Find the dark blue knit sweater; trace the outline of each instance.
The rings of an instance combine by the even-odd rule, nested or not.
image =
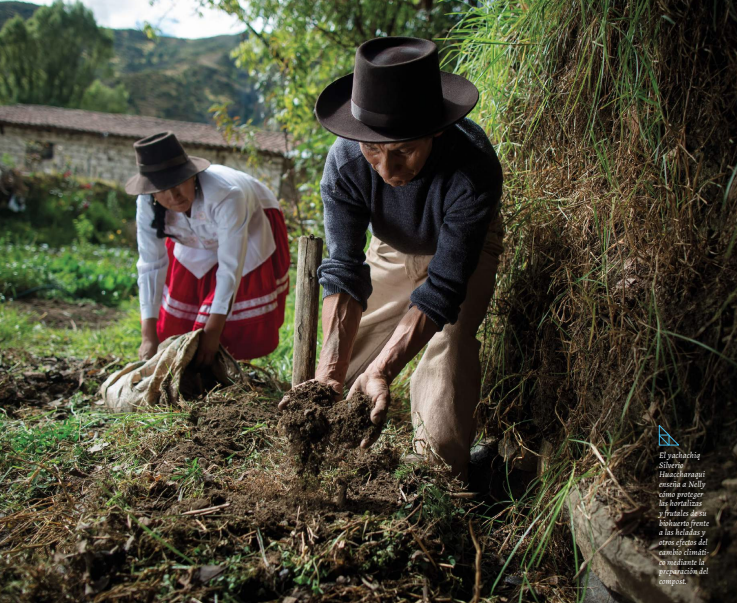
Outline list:
[[[460,306],[466,295],[467,283],[477,264],[489,223],[499,210],[502,187],[502,170],[494,150],[483,130],[471,120],[464,119],[433,140],[433,149],[420,173],[407,185],[394,188],[384,182],[362,155],[358,142],[338,138],[329,152],[321,184],[327,245],[330,257],[324,260],[317,272],[326,297],[344,291],[358,301],[364,309],[372,290],[369,266],[365,262],[364,248],[367,228],[381,240],[402,253],[434,255],[429,265],[427,280],[412,293],[409,300],[440,327],[457,320]]]

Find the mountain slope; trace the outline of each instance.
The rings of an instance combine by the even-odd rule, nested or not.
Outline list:
[[[227,35],[190,40],[162,36],[152,41],[140,30],[113,30],[115,55],[108,70],[100,77],[110,87],[123,82],[129,93],[129,113],[198,122],[212,122],[209,109],[213,104],[230,103],[230,116],[239,116],[243,122],[251,118],[257,125],[263,122],[264,110],[259,93],[249,83],[247,74],[237,69],[229,55],[241,40],[241,35]],[[40,7],[30,2],[0,2],[0,27],[17,13],[26,20]]]
[[[24,19],[29,18],[39,6],[31,3],[12,1],[7,2],[0,2],[0,29],[7,20],[18,14]]]
[[[230,54],[240,41],[240,36],[232,35],[194,40],[160,37],[156,41],[148,39],[143,32],[135,30],[113,30],[115,43],[114,76],[105,80],[110,85],[123,82],[129,91],[131,111],[138,114],[193,121],[210,121],[209,108],[214,103],[231,102],[231,115],[237,115],[243,120],[252,119],[257,123],[263,122],[263,107],[259,100],[259,93],[250,86],[247,75],[236,68]]]

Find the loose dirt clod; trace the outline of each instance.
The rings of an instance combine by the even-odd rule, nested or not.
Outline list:
[[[357,448],[364,438],[374,436],[380,431],[380,427],[373,424],[370,417],[374,406],[373,401],[363,393],[356,393],[349,399],[338,402],[330,409],[329,418],[332,428],[331,440],[338,443],[347,448]]]
[[[326,386],[317,382],[309,382],[297,392],[292,391],[287,394],[288,405],[278,424],[279,433],[288,439],[290,449],[301,468],[315,474],[319,472],[327,444],[327,437],[330,432],[330,424],[328,418],[328,411],[331,404],[332,390]]]
[[[319,472],[329,450],[341,448],[356,448],[364,438],[374,435],[380,429],[371,422],[370,414],[373,408],[373,401],[362,393],[354,394],[350,399],[332,403],[333,392],[330,388],[317,382],[310,382],[296,391],[287,394],[288,405],[279,422],[279,432],[288,439],[290,448],[301,470],[315,474]]]

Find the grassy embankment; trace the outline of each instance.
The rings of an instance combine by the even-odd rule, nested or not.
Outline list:
[[[737,12],[734,3],[630,2],[493,2],[471,11],[452,36],[458,47],[449,64],[478,83],[483,96],[474,117],[489,130],[505,167],[507,250],[498,282],[496,301],[486,325],[486,384],[482,412],[488,431],[537,451],[543,438],[553,444],[553,464],[534,495],[518,502],[519,513],[511,514],[525,569],[532,572],[551,532],[568,541],[571,535],[555,525],[570,487],[595,483],[614,511],[640,503],[657,509],[658,424],[676,436],[682,451],[695,450],[724,462],[734,441],[736,369],[737,241],[737,95],[733,84],[737,71]],[[724,557],[709,556],[713,571],[730,565]],[[719,487],[721,468],[710,469],[710,488]],[[585,470],[598,478],[580,483]],[[717,534],[710,547],[719,550]]]

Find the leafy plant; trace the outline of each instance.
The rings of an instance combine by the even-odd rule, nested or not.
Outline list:
[[[92,182],[76,177],[69,172],[61,174],[35,174],[24,177],[26,210],[21,213],[15,213],[6,208],[0,208],[0,237],[17,242],[44,243],[54,248],[69,245],[79,238],[74,221],[83,218],[93,227],[83,226],[83,240],[97,244],[135,246],[134,230],[136,206],[133,198],[117,187],[100,182]]]
[[[90,299],[109,305],[116,305],[137,293],[137,277],[135,270],[136,255],[130,250],[123,248],[108,248],[85,245],[54,250],[45,245],[17,245],[0,240],[0,246],[6,261],[0,265],[0,300],[43,294],[68,299]],[[78,223],[82,233],[88,232],[88,225]]]

